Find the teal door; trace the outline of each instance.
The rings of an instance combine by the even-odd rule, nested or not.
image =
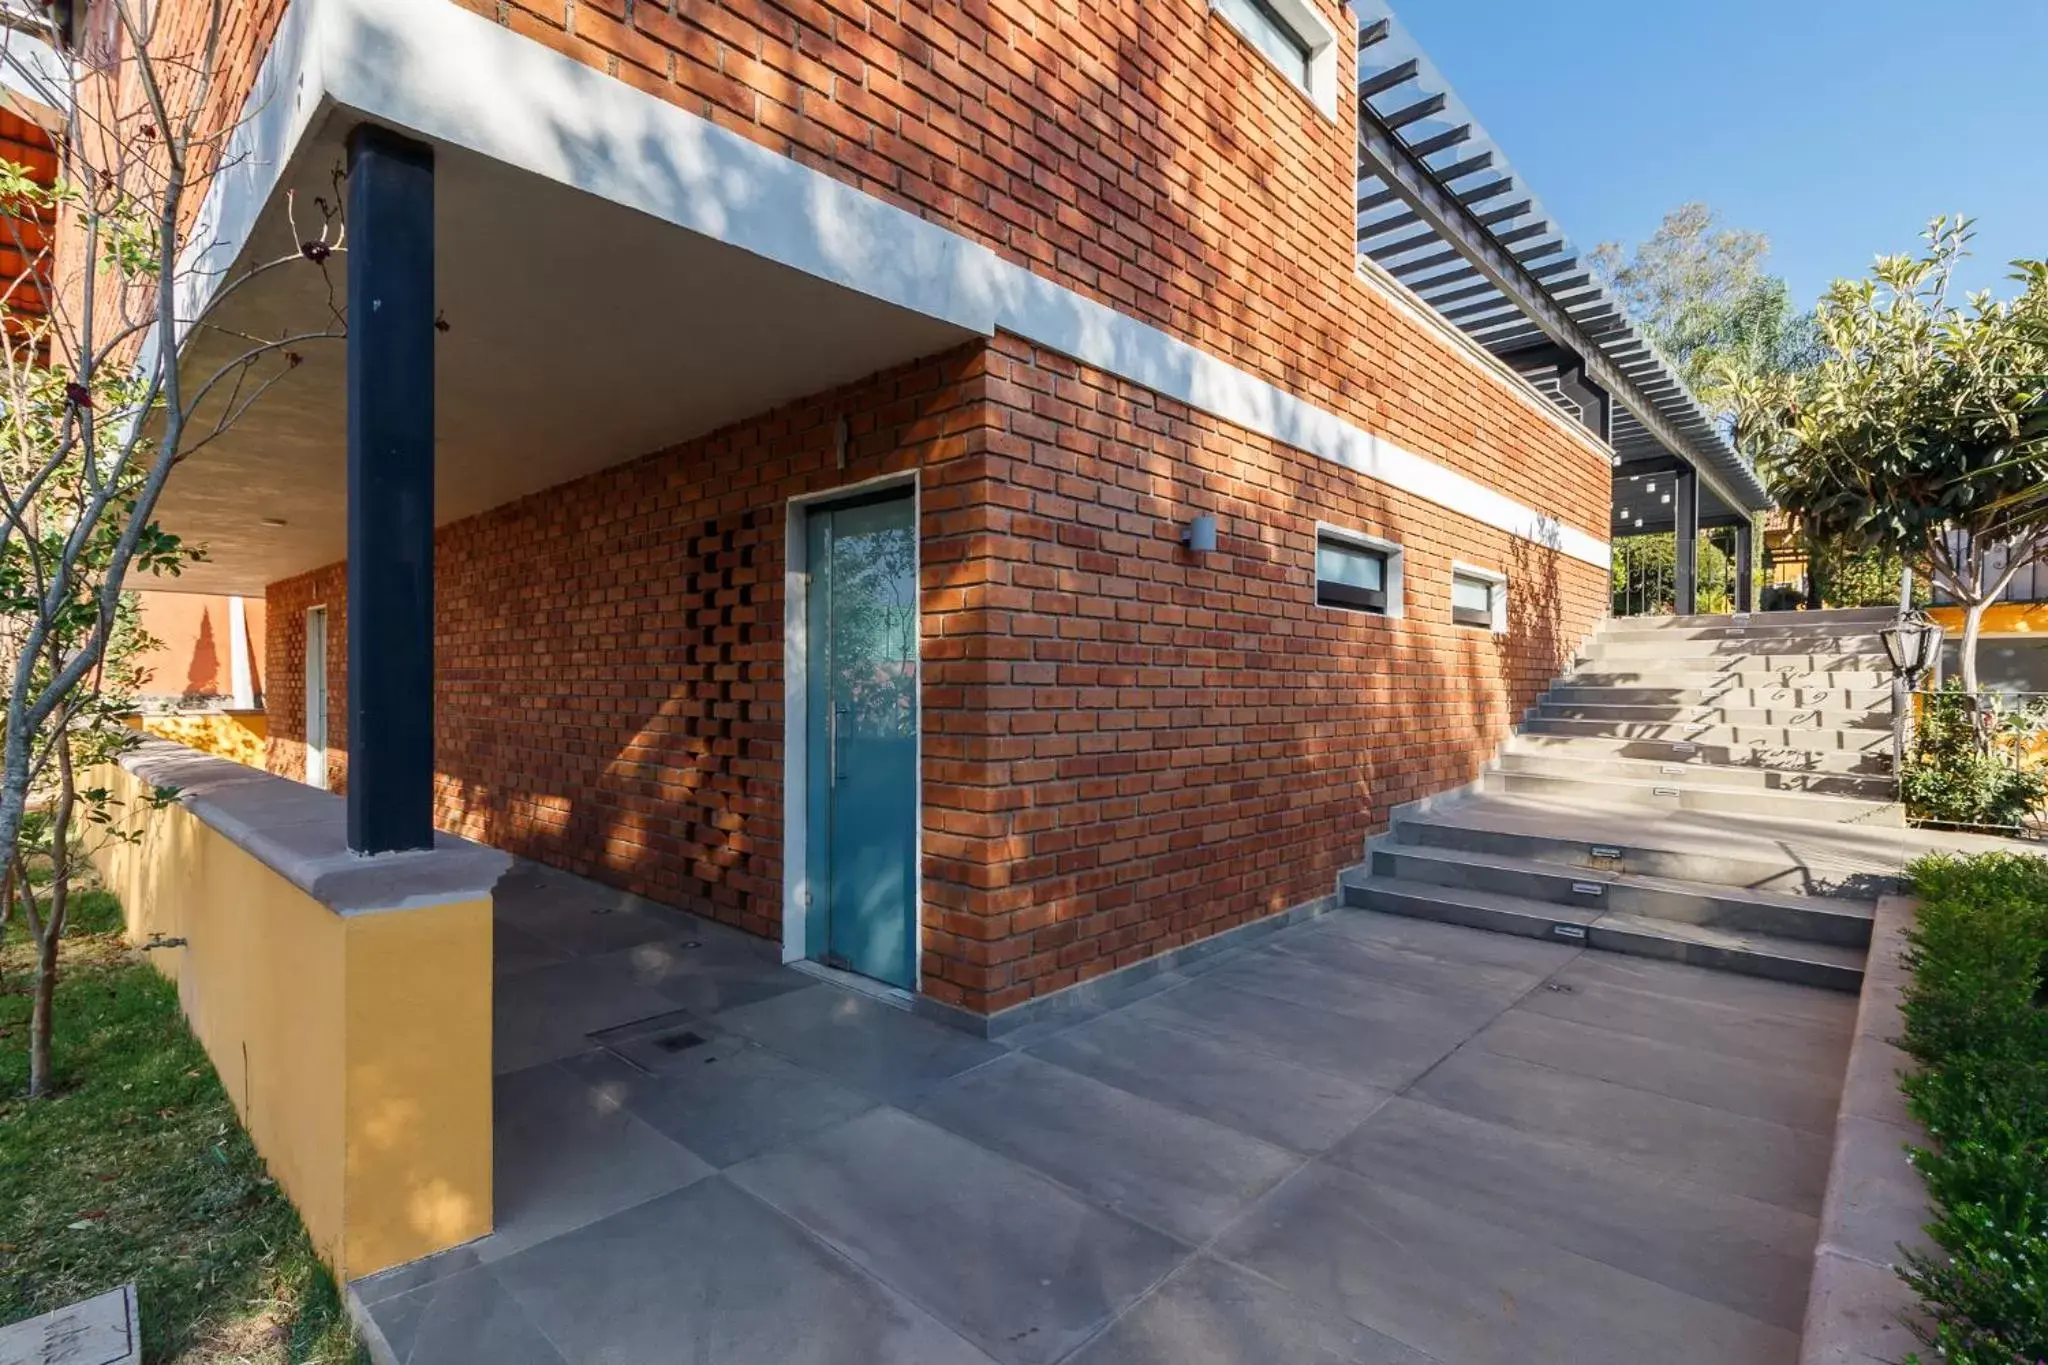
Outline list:
[[[807,956],[906,989],[915,984],[917,931],[917,659],[919,626],[914,505],[908,488],[813,509],[806,518],[809,582],[807,610],[807,867],[811,895]]]

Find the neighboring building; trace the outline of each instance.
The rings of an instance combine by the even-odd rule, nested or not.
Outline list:
[[[137,699],[150,710],[261,709],[262,669],[266,647],[264,602],[235,596],[144,590],[136,594],[140,627],[155,643],[134,660],[145,676]]]
[[[1764,492],[1389,14],[1322,0],[867,5],[738,0],[682,6],[592,0],[263,0],[236,11],[253,121],[209,208],[224,261],[290,252],[286,198],[311,204],[347,165],[349,346],[315,349],[267,401],[178,472],[159,509],[167,527],[211,553],[185,575],[191,589],[266,598],[270,770],[348,793],[347,816],[297,791],[271,839],[248,787],[222,787],[216,830],[281,874],[273,922],[305,925],[286,971],[258,971],[272,938],[195,928],[178,971],[236,974],[273,1009],[276,980],[334,992],[348,1141],[277,1130],[279,1106],[250,1103],[265,1152],[313,1152],[287,1180],[322,1240],[342,1216],[379,1227],[337,1256],[355,1273],[473,1234],[488,1171],[490,976],[487,859],[434,837],[437,829],[565,868],[779,941],[785,958],[858,974],[970,1029],[1008,1029],[1065,989],[1325,898],[1396,806],[1466,783],[1608,609],[1613,535],[1676,532],[1679,610],[1693,606],[1699,528],[1748,524]],[[259,1038],[246,1086],[313,1086],[260,1009],[199,1024],[215,1051]],[[286,328],[325,294],[287,272],[248,284],[222,312],[245,330]],[[219,363],[223,340],[194,337],[185,363]],[[173,26],[204,7],[165,1]]]
[[[266,603],[237,596],[146,590],[136,593],[140,626],[155,643],[135,659],[145,678],[137,694],[142,729],[258,768],[266,765],[267,720],[262,703]]]

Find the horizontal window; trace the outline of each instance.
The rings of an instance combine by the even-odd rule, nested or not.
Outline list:
[[[1223,14],[1278,68],[1291,79],[1306,88],[1311,80],[1314,49],[1266,0],[1213,0],[1214,7]]]
[[[1311,0],[1210,0],[1212,10],[1239,32],[1250,45],[1305,94],[1327,116],[1335,118],[1337,103],[1337,34]]]
[[[1451,588],[1451,614],[1455,624],[1501,632],[1505,631],[1505,604],[1506,582],[1497,576],[1468,568],[1458,567],[1453,570]]]
[[[1317,575],[1316,592],[1319,605],[1385,613],[1388,605],[1388,554],[1324,534],[1318,540],[1316,569]]]

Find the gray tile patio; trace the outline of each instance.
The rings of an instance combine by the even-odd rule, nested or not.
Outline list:
[[[1855,1006],[1849,997],[1361,912],[1338,912],[1165,976],[1120,1008],[1038,1029],[1008,1045],[981,1041],[779,965],[774,946],[557,872],[522,863],[499,889],[498,1231],[472,1245],[355,1283],[377,1356],[400,1365],[634,1365],[675,1360],[701,1365],[1054,1365],[1482,1365],[1489,1363],[1767,1365],[1795,1360],[1833,1112]]]

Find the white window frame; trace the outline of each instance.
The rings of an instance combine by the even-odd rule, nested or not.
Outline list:
[[[1276,64],[1233,14],[1223,8],[1218,0],[1210,0],[1211,11],[1241,35],[1254,53],[1304,93],[1325,117],[1336,120],[1338,100],[1338,35],[1313,4],[1305,0],[1259,0],[1308,52],[1307,82]]]
[[[1509,580],[1506,575],[1497,571],[1453,560],[1451,573],[1454,579],[1461,576],[1486,582],[1490,588],[1490,632],[1498,637],[1509,633],[1508,616]],[[1479,629],[1475,626],[1465,626],[1466,629]]]
[[[306,784],[321,790],[331,790],[331,679],[328,661],[331,648],[330,630],[332,623],[327,603],[310,604],[305,610],[304,713],[302,717],[302,746],[304,753],[304,779]],[[320,718],[319,743],[315,746],[313,719],[317,697]],[[314,648],[312,622],[319,620],[319,648]]]
[[[1309,585],[1311,601],[1319,610],[1339,612],[1352,616],[1376,616],[1397,620],[1405,615],[1405,549],[1396,542],[1358,530],[1319,521],[1315,527],[1315,540],[1309,562]],[[1385,556],[1384,592],[1386,605],[1383,611],[1375,612],[1362,608],[1323,603],[1320,599],[1316,550],[1325,538]]]

